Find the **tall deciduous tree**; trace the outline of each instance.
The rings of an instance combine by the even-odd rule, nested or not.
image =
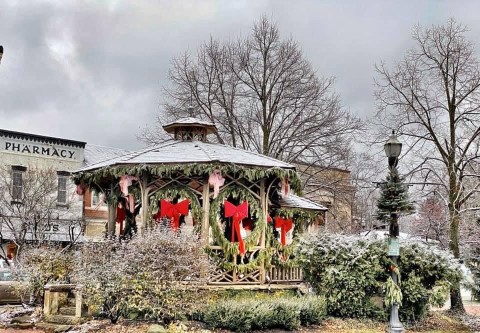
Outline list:
[[[428,28],[416,27],[413,32],[414,47],[407,52],[403,59],[390,69],[382,63],[377,66],[378,75],[376,95],[379,107],[377,117],[385,127],[397,129],[408,146],[410,155],[416,164],[411,172],[422,176],[425,181],[436,184],[448,193],[449,247],[456,258],[460,258],[459,237],[459,227],[462,211],[468,201],[480,187],[478,173],[471,172],[473,163],[479,159],[480,137],[480,67],[472,45],[465,37],[466,28],[453,20],[445,24]],[[451,290],[452,310],[464,311],[458,285]]]
[[[194,107],[195,116],[208,119],[216,124],[219,129],[217,140],[241,148],[254,151],[287,161],[319,162],[323,165],[342,159],[349,150],[350,138],[354,132],[361,128],[359,120],[342,107],[338,96],[333,90],[334,79],[319,77],[303,54],[299,46],[292,38],[282,39],[277,26],[264,17],[253,25],[252,33],[246,38],[231,42],[220,42],[212,38],[198,49],[197,54],[193,56],[187,53],[173,60],[169,73],[170,85],[165,90],[165,110],[170,119],[193,115],[186,110],[191,103]],[[143,137],[147,142],[159,141],[158,130],[144,132]],[[165,117],[163,113],[159,118],[160,124]]]

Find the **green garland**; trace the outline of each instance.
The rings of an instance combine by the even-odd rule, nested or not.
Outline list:
[[[301,181],[295,170],[275,167],[271,168],[266,168],[246,166],[241,166],[233,164],[208,164],[188,163],[190,164],[158,165],[149,165],[109,166],[94,170],[75,173],[71,176],[76,184],[84,183],[89,185],[95,182],[100,183],[103,179],[114,177],[118,178],[124,175],[132,175],[137,176],[147,174],[163,177],[168,177],[176,173],[181,172],[187,176],[202,175],[208,176],[215,170],[219,170],[224,174],[228,174],[237,175],[251,181],[255,181],[268,178],[274,176],[280,179],[288,178],[292,189],[297,193],[301,193]]]
[[[159,209],[159,201],[162,199],[172,199],[178,196],[190,200],[192,215],[197,225],[202,223],[203,215],[201,206],[198,198],[195,194],[190,188],[186,186],[174,185],[169,185],[157,191],[155,195],[150,197],[150,201],[149,216],[151,220],[153,212]]]
[[[210,206],[210,224],[214,238],[222,248],[227,256],[237,255],[239,251],[238,243],[233,243],[224,236],[217,222],[220,206],[230,196],[241,201],[248,201],[250,214],[251,216],[256,218],[256,224],[253,230],[244,241],[246,251],[249,251],[250,248],[257,245],[263,230],[266,224],[261,208],[259,205],[257,200],[249,191],[242,187],[232,185],[225,188],[223,188],[217,198],[213,200]]]
[[[299,223],[299,227],[300,225],[304,228],[309,226],[313,224],[319,213],[316,211],[304,210],[297,208],[282,208],[278,209],[277,214],[286,218],[294,218],[295,216],[295,224]]]

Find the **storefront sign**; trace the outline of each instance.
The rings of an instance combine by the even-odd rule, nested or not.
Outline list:
[[[42,157],[46,157],[74,161],[78,161],[83,160],[83,150],[75,147],[59,145],[47,144],[48,143],[33,142],[26,140],[8,138],[0,137],[0,152],[6,152],[10,153]]]

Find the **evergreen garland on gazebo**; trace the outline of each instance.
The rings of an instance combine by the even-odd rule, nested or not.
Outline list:
[[[377,203],[377,220],[381,221],[389,225],[391,221],[391,213],[398,213],[396,215],[412,213],[414,212],[414,207],[409,199],[408,192],[408,186],[404,182],[404,178],[400,176],[397,169],[393,168],[386,178],[386,182],[378,184],[381,190],[381,195]]]

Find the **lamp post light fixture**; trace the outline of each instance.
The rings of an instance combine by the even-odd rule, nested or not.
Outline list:
[[[398,217],[398,213],[395,211],[390,212],[389,241],[389,255],[396,268],[399,255],[399,241],[397,237],[399,236]],[[392,134],[384,146],[385,152],[388,159],[389,169],[390,175],[393,176],[397,171],[398,158],[400,155],[402,147],[402,143],[397,138],[393,130]],[[404,329],[402,323],[400,322],[398,312],[399,304],[395,303],[391,307],[389,323],[389,332],[396,333],[403,333]],[[392,269],[391,275],[393,282],[398,286],[398,276]]]

